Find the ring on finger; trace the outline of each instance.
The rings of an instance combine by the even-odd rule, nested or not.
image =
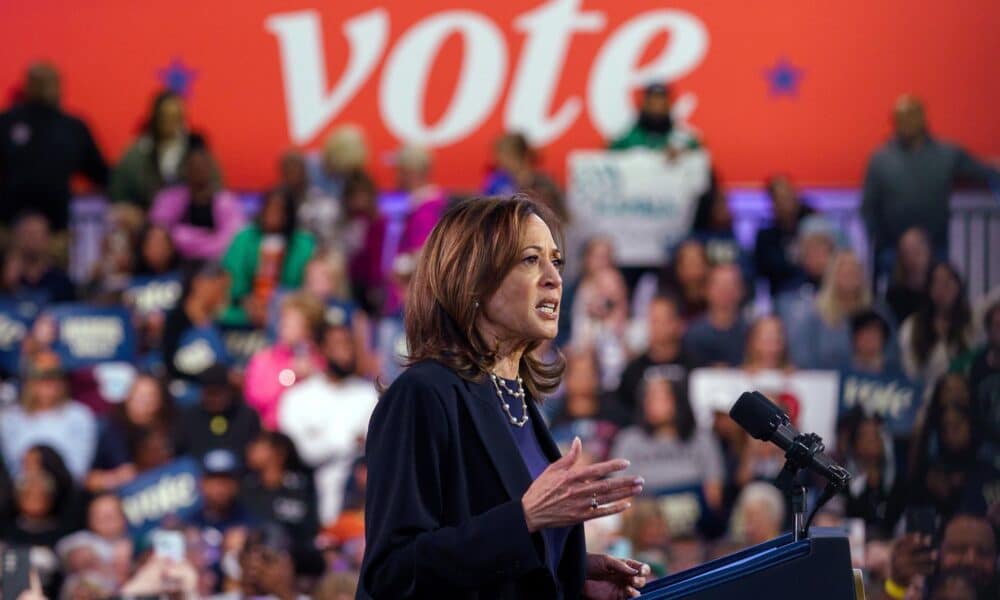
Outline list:
[[[599,501],[598,501],[596,493],[595,492],[592,496],[590,504],[590,509],[592,510],[596,510],[600,505]]]

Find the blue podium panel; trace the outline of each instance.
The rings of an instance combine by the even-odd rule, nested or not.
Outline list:
[[[846,600],[854,598],[854,580],[847,537],[837,530],[814,527],[810,538],[796,541],[787,535],[679,573],[650,582],[644,589],[641,598],[649,600],[738,600],[744,598],[765,598],[769,600],[799,599],[807,595],[810,600]]]

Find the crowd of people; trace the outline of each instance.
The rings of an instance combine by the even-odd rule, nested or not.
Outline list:
[[[0,304],[35,308],[0,376],[0,546],[31,548],[31,563],[46,597],[82,599],[179,593],[200,597],[353,598],[364,545],[366,423],[378,400],[375,382],[389,383],[405,368],[407,284],[424,241],[447,206],[471,196],[529,193],[573,230],[572,212],[558,183],[539,169],[526,136],[506,133],[492,147],[492,171],[480,190],[450,190],[435,183],[431,151],[411,144],[394,153],[397,181],[381,187],[368,175],[365,132],[354,125],[336,126],[317,154],[289,150],[278,158],[273,187],[247,201],[229,190],[208,134],[188,127],[183,97],[167,90],[154,97],[142,132],[111,167],[84,123],[61,109],[58,71],[44,63],[29,68],[21,94],[0,117],[0,212],[3,216]],[[947,200],[957,179],[996,180],[998,172],[929,133],[920,101],[906,95],[894,108],[895,136],[873,155],[864,181],[862,211],[876,259],[870,262],[784,175],[766,181],[773,216],[748,249],[737,243],[722,182],[714,172],[689,235],[672,246],[667,263],[640,269],[618,265],[612,240],[599,236],[587,240],[563,286],[559,337],[538,352],[563,352],[567,366],[562,387],[542,404],[554,437],[564,448],[578,436],[590,461],[623,456],[646,482],[644,494],[627,513],[587,523],[588,549],[643,560],[664,576],[788,531],[792,516],[785,495],[773,483],[784,458],[776,448],[748,437],[718,404],[699,418],[689,382],[698,369],[723,368],[749,375],[843,370],[912,383],[920,391],[912,429],[889,428],[885,411],[862,405],[835,413],[833,453],[853,474],[851,486],[823,508],[816,523],[851,531],[855,564],[864,567],[870,598],[998,598],[997,535],[1000,520],[1000,294],[970,299],[962,272],[947,260]],[[67,304],[126,307],[136,338],[133,360],[68,368],[53,308]],[[67,275],[71,178],[81,175],[109,199],[100,259],[79,281]],[[702,146],[697,136],[670,118],[670,89],[655,84],[645,90],[636,126],[608,144],[613,151],[640,147],[663,152],[664,161]],[[150,528],[140,491],[160,473],[196,473],[184,514],[163,511]],[[162,532],[180,533],[182,554],[166,556]],[[772,398],[795,418],[799,401],[777,393]],[[135,295],[136,282],[162,282],[156,294]],[[771,311],[756,310],[763,289]],[[807,481],[814,498],[821,482]]]

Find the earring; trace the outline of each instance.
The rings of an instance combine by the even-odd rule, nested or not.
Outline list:
[[[474,302],[474,308],[478,309],[480,305],[479,301],[477,300],[475,301]]]

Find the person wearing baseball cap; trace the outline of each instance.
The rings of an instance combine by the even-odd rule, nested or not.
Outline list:
[[[673,107],[671,90],[666,84],[659,82],[652,82],[644,88],[637,118],[634,124],[625,134],[609,143],[610,150],[624,150],[634,148],[646,148],[656,150],[669,148],[673,150],[692,150],[700,148],[700,143],[691,133],[681,128],[675,123],[671,111]]]
[[[193,522],[201,528],[213,528],[224,534],[229,528],[251,525],[252,518],[239,499],[240,484],[243,474],[243,462],[237,454],[227,448],[217,448],[206,453],[201,460],[202,476],[200,486],[204,504],[199,514],[194,517]]]

